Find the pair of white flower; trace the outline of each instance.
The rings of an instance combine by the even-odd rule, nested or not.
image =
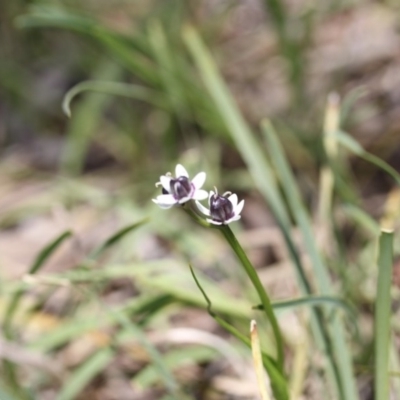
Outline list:
[[[217,190],[208,192],[201,189],[206,179],[206,174],[203,172],[198,173],[191,181],[186,170],[182,165],[178,164],[175,169],[175,179],[168,173],[160,177],[160,181],[155,186],[162,186],[162,194],[152,201],[162,208],[166,209],[179,204],[183,204],[194,199],[197,206],[198,211],[206,217],[207,222],[217,225],[225,225],[240,219],[240,214],[244,205],[244,199],[239,204],[237,195],[227,192],[222,195],[217,194]],[[208,198],[209,204],[209,210],[198,201]]]

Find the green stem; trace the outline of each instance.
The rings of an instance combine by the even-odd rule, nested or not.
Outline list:
[[[271,324],[275,338],[277,347],[277,360],[278,366],[281,372],[283,371],[284,356],[283,341],[279,326],[272,307],[271,302],[254,268],[243,249],[237,240],[233,232],[227,225],[222,225],[220,230],[240,261],[258,294],[264,310]]]

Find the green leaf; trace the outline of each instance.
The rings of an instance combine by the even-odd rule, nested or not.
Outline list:
[[[121,229],[110,237],[104,243],[94,250],[91,253],[88,257],[89,260],[93,260],[97,258],[102,254],[108,249],[113,246],[121,240],[127,235],[147,222],[149,218],[146,218],[125,227]]]
[[[170,370],[173,370],[177,368],[181,368],[186,364],[202,364],[211,360],[215,359],[217,354],[216,351],[208,348],[198,346],[194,347],[187,347],[170,350],[167,354],[162,356],[164,365]],[[158,370],[154,364],[149,364],[136,374],[132,380],[132,383],[144,389],[146,389],[159,382],[160,378],[160,375]]]
[[[65,240],[71,236],[71,231],[65,231],[44,248],[38,255],[27,273],[34,274],[40,270],[44,265],[47,260],[53,253]],[[12,322],[15,312],[16,312],[21,298],[24,293],[24,289],[19,289],[13,296],[6,310],[3,324],[3,328],[5,335],[8,339],[12,339],[11,326]]]
[[[117,61],[128,69],[145,82],[156,85],[158,84],[158,77],[154,70],[154,65],[152,61],[149,57],[148,47],[144,38],[137,36],[133,36],[128,37],[117,33],[110,30],[98,22],[90,18],[68,12],[60,7],[52,6],[32,6],[27,14],[16,19],[16,23],[17,27],[25,29],[30,28],[57,28],[71,30],[88,36],[102,45]]]
[[[138,100],[144,101],[162,109],[169,109],[164,97],[163,93],[146,87],[141,85],[99,80],[90,80],[79,83],[72,88],[65,94],[62,105],[62,109],[67,116],[71,118],[71,112],[70,105],[72,100],[79,94],[86,91],[92,91],[111,95],[127,97]]]
[[[74,400],[95,376],[96,376],[112,361],[114,354],[110,348],[105,348],[98,351],[94,354],[75,370],[73,371],[71,375],[66,381],[61,390],[55,400]]]
[[[377,294],[375,310],[375,322],[374,326],[375,348],[375,380],[374,384],[375,390],[375,399],[389,399],[389,358],[390,336],[391,314],[391,286],[393,262],[393,231],[382,231],[379,240],[378,267],[378,277]]]
[[[318,288],[322,295],[332,296],[333,291],[328,269],[317,247],[311,222],[289,164],[273,128],[269,121],[265,120],[262,124],[262,130],[269,147],[269,153],[282,182],[282,188],[285,194],[292,212],[303,237],[304,245],[310,257]],[[354,378],[351,353],[346,340],[344,327],[339,315],[334,315],[329,324],[330,339],[332,343],[332,348],[333,352],[330,356],[332,363],[335,367],[335,372],[338,376],[342,395],[346,400],[358,399],[358,394]]]
[[[338,142],[356,155],[373,164],[387,173],[395,180],[398,185],[400,185],[400,175],[397,171],[384,161],[378,157],[364,150],[362,146],[348,134],[342,131],[338,131],[336,134]]]
[[[147,352],[151,358],[153,366],[157,371],[165,386],[171,395],[176,396],[176,400],[180,399],[184,400],[185,398],[180,395],[179,390],[179,386],[169,369],[161,355],[152,343],[148,339],[145,334],[140,328],[130,321],[128,317],[122,311],[113,311],[109,311],[117,323],[118,322],[131,337],[135,337]]]

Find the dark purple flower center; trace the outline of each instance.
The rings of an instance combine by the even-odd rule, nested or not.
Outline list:
[[[191,183],[187,177],[181,176],[173,180],[172,178],[170,181],[170,191],[173,196],[176,200],[179,200],[186,197],[189,197],[192,192],[193,188]]]
[[[213,220],[217,221],[222,223],[228,220],[234,216],[233,207],[232,203],[228,199],[228,198],[217,194],[213,194],[210,199],[210,213]]]

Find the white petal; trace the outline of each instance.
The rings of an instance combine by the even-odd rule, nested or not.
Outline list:
[[[203,185],[205,181],[206,177],[206,173],[204,172],[200,172],[192,179],[192,183],[196,189],[200,189]]]
[[[208,195],[207,191],[203,190],[196,190],[193,195],[192,198],[196,200],[203,200],[207,198],[208,196]]]
[[[179,199],[178,203],[181,204],[185,203],[190,200],[191,200],[191,197],[189,196],[185,196],[187,197],[184,197],[180,199]]]
[[[188,173],[184,167],[180,164],[178,164],[175,169],[175,173],[177,178],[181,176],[188,177],[189,177]]]
[[[161,176],[160,178],[160,182],[162,186],[166,191],[170,192],[170,182],[172,178],[169,176]]]
[[[210,216],[210,212],[209,209],[208,209],[202,205],[199,201],[196,201],[196,205],[201,213],[207,216]]]
[[[212,219],[206,219],[206,221],[212,224],[217,225],[222,225],[222,223],[214,220]]]
[[[162,209],[168,209],[172,207],[174,205],[167,205],[158,203],[157,200],[153,199],[151,200],[156,204]]]
[[[235,209],[237,205],[238,202],[238,198],[236,194],[233,194],[229,196],[228,199],[231,203],[233,207],[233,209]]]
[[[159,205],[160,207],[165,206],[171,206],[177,203],[174,197],[170,194],[166,194],[164,195],[160,195],[155,199],[153,199],[153,202]]]
[[[243,208],[244,204],[244,200],[242,200],[234,209],[234,214],[236,215],[240,215],[241,212]]]
[[[235,215],[235,216],[231,218],[224,222],[225,225],[227,225],[231,223],[232,222],[239,220],[242,217],[239,215]]]

